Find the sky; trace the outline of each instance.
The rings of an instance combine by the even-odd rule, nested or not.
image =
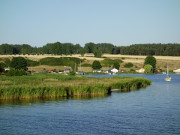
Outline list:
[[[0,0],[0,44],[6,43],[11,44],[28,44],[32,46],[40,47],[49,43],[57,42],[79,44],[83,47],[85,43],[91,42],[96,43],[111,43],[117,46],[125,46],[133,44],[154,43],[180,43],[180,0]]]

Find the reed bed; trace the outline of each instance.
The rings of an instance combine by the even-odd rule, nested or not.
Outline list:
[[[82,76],[72,76],[62,75],[50,74],[42,73],[40,74],[36,74],[28,76],[20,76],[16,77],[12,76],[13,77],[1,76],[0,79],[0,99],[29,99],[33,98],[54,97],[63,97],[84,96],[106,95],[107,95],[111,93],[111,89],[120,89],[123,91],[127,91],[134,90],[140,88],[145,87],[151,84],[151,81],[147,79],[138,77],[122,77],[100,78],[89,78]]]

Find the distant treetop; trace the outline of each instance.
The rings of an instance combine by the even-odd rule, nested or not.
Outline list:
[[[42,47],[33,47],[27,44],[17,45],[8,44],[4,44],[0,45],[0,55],[4,55],[21,54],[33,54],[31,55],[40,54],[45,54],[62,55],[81,54],[82,57],[85,53],[94,53],[95,57],[101,57],[103,53],[112,54],[132,55],[146,55],[144,56],[151,55],[170,56],[180,56],[180,44],[136,44],[128,46],[116,46],[112,44],[108,43],[97,43],[97,44],[90,42],[91,43],[86,43],[84,47],[82,47],[78,44],[66,43],[54,42],[56,43],[49,43],[45,45]]]

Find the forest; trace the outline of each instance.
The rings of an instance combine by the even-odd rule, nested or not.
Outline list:
[[[27,44],[1,44],[0,47],[0,55],[4,55],[27,54],[32,55],[47,54],[60,55],[64,55],[79,54],[83,55],[86,53],[94,53],[95,57],[101,57],[101,55],[105,53],[109,54],[113,54],[132,55],[150,55],[169,56],[180,56],[180,44],[173,43],[165,44],[160,44],[162,43],[156,44],[135,44],[128,46],[117,46],[110,43],[98,43],[96,44],[91,42],[84,45],[84,47],[81,47],[80,44],[64,43],[56,42],[54,43],[48,43],[45,45],[41,47],[33,47]]]

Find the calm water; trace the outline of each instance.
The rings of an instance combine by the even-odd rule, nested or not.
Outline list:
[[[40,134],[47,135],[51,134],[56,135],[62,134],[73,135],[117,135],[121,134],[128,135],[128,134],[149,135],[155,134],[170,135],[180,134],[180,75],[172,75],[172,82],[164,82],[165,75],[119,75],[122,76],[142,76],[152,80],[153,84],[146,88],[131,92],[125,93],[113,93],[107,97],[99,97],[88,99],[69,99],[47,100],[22,101],[1,103],[0,106],[0,135],[38,135]],[[102,77],[101,75],[96,77]]]

